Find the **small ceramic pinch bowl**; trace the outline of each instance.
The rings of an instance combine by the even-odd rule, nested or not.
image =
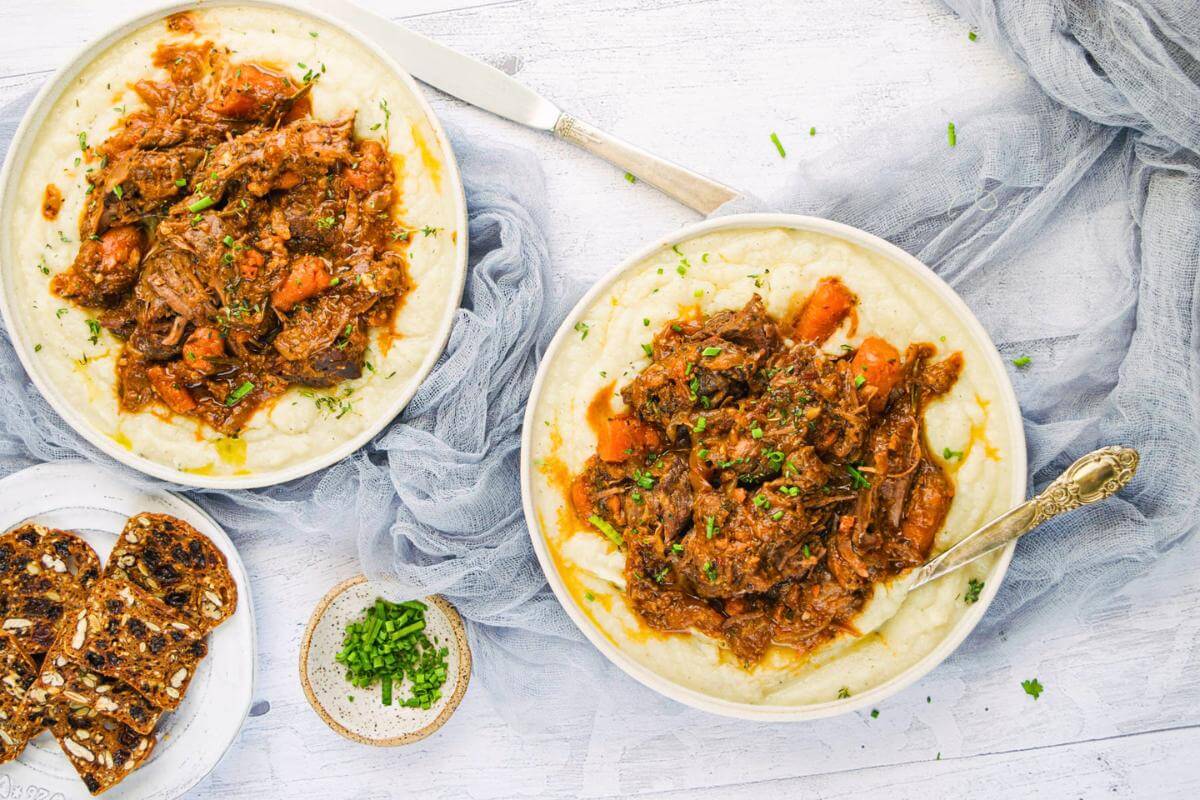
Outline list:
[[[442,727],[459,705],[469,683],[472,661],[463,621],[451,604],[438,595],[420,598],[427,605],[425,633],[435,645],[447,648],[447,677],[439,699],[428,709],[406,707],[397,702],[389,706],[382,705],[379,686],[358,689],[346,680],[346,669],[334,659],[342,649],[347,625],[363,617],[367,609],[380,597],[392,601],[401,600],[394,588],[359,575],[336,586],[319,602],[310,619],[302,641],[299,663],[301,682],[309,703],[324,722],[337,733],[355,742],[385,747],[411,744],[427,737]]]

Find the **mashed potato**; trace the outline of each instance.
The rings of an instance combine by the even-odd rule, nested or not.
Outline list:
[[[447,319],[458,300],[461,196],[451,155],[409,87],[380,60],[347,34],[300,14],[266,7],[217,6],[189,11],[197,39],[228,47],[236,60],[271,65],[299,76],[308,68],[321,75],[311,94],[314,116],[324,120],[357,111],[356,131],[365,138],[387,133],[401,203],[397,225],[416,231],[407,254],[413,289],[406,295],[391,332],[374,331],[364,376],[329,390],[292,390],[258,411],[238,438],[228,438],[197,421],[173,416],[161,408],[132,414],[118,410],[115,366],[121,342],[89,322],[95,314],[51,295],[50,278],[70,266],[78,249],[78,220],[85,198],[87,161],[81,158],[81,141],[97,145],[111,135],[118,120],[142,105],[130,84],[144,77],[159,77],[150,59],[160,42],[193,38],[190,32],[171,33],[161,20],[123,37],[94,60],[69,85],[31,136],[32,146],[23,162],[16,164],[15,191],[7,198],[3,263],[13,318],[33,353],[26,353],[40,379],[53,386],[86,425],[132,452],[170,468],[201,475],[251,475],[279,470],[328,452],[374,426],[402,394],[409,395],[422,368],[441,345]],[[41,203],[50,182],[63,192],[63,208],[54,221],[43,218]]]
[[[742,307],[756,291],[763,296],[768,312],[779,320],[824,277],[838,276],[859,298],[857,331],[847,340],[845,325],[823,347],[834,352],[871,334],[884,337],[902,351],[913,342],[933,342],[943,355],[961,350],[966,366],[951,392],[929,405],[925,418],[931,451],[941,454],[944,448],[964,453],[947,464],[957,492],[946,522],[935,538],[934,551],[941,551],[1021,499],[1021,431],[1010,423],[1001,393],[1005,380],[986,353],[988,346],[957,318],[958,311],[908,272],[877,253],[825,233],[771,228],[716,231],[664,248],[630,269],[586,309],[576,333],[565,338],[547,366],[542,392],[531,415],[531,499],[541,536],[575,604],[614,645],[641,665],[679,685],[716,698],[743,703],[800,706],[834,700],[843,688],[854,695],[896,676],[934,649],[971,606],[963,599],[970,580],[986,580],[996,558],[983,559],[917,591],[905,592],[902,580],[877,588],[857,619],[860,636],[843,635],[806,656],[777,645],[752,670],[743,667],[712,640],[699,634],[670,634],[651,630],[633,612],[624,598],[623,555],[569,510],[568,486],[598,445],[585,416],[590,400],[615,378],[614,408],[624,407],[618,392],[649,362],[642,347],[666,321],[696,310],[703,314]]]

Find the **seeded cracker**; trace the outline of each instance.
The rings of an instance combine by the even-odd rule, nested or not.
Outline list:
[[[21,753],[30,736],[29,727],[20,711],[27,692],[38,673],[35,664],[22,650],[15,637],[0,631],[0,701],[0,763],[8,762]]]
[[[104,676],[70,660],[62,653],[62,649],[57,644],[47,655],[37,685],[29,690],[30,698],[44,703],[62,703],[76,708],[90,709],[127,725],[139,733],[146,734],[152,733],[162,713],[130,686],[122,681]]]
[[[25,524],[0,537],[0,626],[19,640],[25,653],[33,658],[45,653],[54,641],[58,624],[68,609],[77,607],[100,575],[100,560],[85,540],[69,532],[49,529],[33,524]]]
[[[149,757],[157,741],[152,735],[144,735],[115,720],[103,716],[90,709],[76,709],[63,704],[57,704],[52,707],[54,714],[51,730],[73,766],[90,792],[96,795],[114,786],[130,774]]]
[[[172,710],[179,705],[198,664],[208,651],[203,638],[194,628],[179,619],[168,606],[133,584],[113,579],[104,579],[95,586],[84,607],[69,620],[63,634],[63,653],[69,659],[107,676],[124,681],[150,702],[162,709]]]
[[[202,633],[206,633],[229,617],[237,607],[237,588],[224,556],[209,539],[185,522],[169,515],[142,513],[130,518],[115,545],[105,569],[105,576],[130,581],[170,606],[178,616]]]

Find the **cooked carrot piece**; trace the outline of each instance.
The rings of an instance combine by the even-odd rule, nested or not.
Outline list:
[[[274,75],[249,64],[244,64],[237,67],[228,75],[219,88],[215,98],[210,105],[213,111],[224,116],[239,119],[262,117],[274,107],[295,93],[295,89],[282,76]]]
[[[143,239],[141,229],[133,225],[114,227],[104,233],[99,242],[100,257],[99,272],[107,274],[125,270],[136,264],[140,258]]]
[[[382,145],[377,140],[364,140],[361,145],[359,160],[349,169],[344,172],[347,183],[360,192],[367,193],[374,191],[382,186],[386,178],[387,155]]]
[[[174,413],[184,414],[196,408],[196,403],[186,388],[180,384],[178,380],[163,367],[157,366],[147,370],[147,375],[154,390]]]
[[[583,475],[581,474],[572,482],[571,491],[571,498],[574,509],[580,517],[585,518],[593,512],[588,497],[589,492]]]
[[[888,395],[902,377],[902,366],[898,350],[884,339],[877,337],[867,337],[860,345],[852,361],[851,366],[855,378],[862,377],[866,386],[873,387],[871,402],[872,409],[879,410],[883,408]]]
[[[316,256],[301,256],[291,263],[288,273],[272,293],[272,304],[279,310],[286,311],[303,301],[315,296],[331,285],[331,276],[324,260]]]
[[[219,358],[225,354],[224,343],[219,331],[215,328],[209,327],[202,327],[196,329],[188,338],[183,347],[182,353],[184,365],[190,369],[203,374],[209,374],[216,370],[216,366],[211,359]]]
[[[826,278],[821,281],[801,310],[794,328],[795,337],[801,341],[819,343],[828,338],[849,314],[857,299],[853,293],[837,278]]]
[[[634,454],[649,448],[653,449],[659,447],[659,436],[639,420],[631,416],[612,417],[601,428],[599,433],[598,454],[602,460],[610,462],[622,462],[628,460]]]
[[[935,534],[944,522],[954,495],[953,487],[939,468],[925,462],[921,466],[910,494],[908,507],[901,525],[901,536],[914,546],[923,560],[930,552]]]

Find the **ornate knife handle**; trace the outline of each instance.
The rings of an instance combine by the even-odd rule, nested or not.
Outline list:
[[[555,136],[606,160],[698,212],[708,215],[725,203],[740,195],[735,190],[667,160],[658,157],[564,112],[552,129]]]
[[[924,584],[1000,548],[1054,517],[1087,504],[1106,499],[1130,482],[1138,467],[1139,455],[1136,450],[1118,446],[1108,446],[1084,455],[1076,461],[1038,495],[988,523],[949,549],[914,570],[909,579],[911,589]]]

